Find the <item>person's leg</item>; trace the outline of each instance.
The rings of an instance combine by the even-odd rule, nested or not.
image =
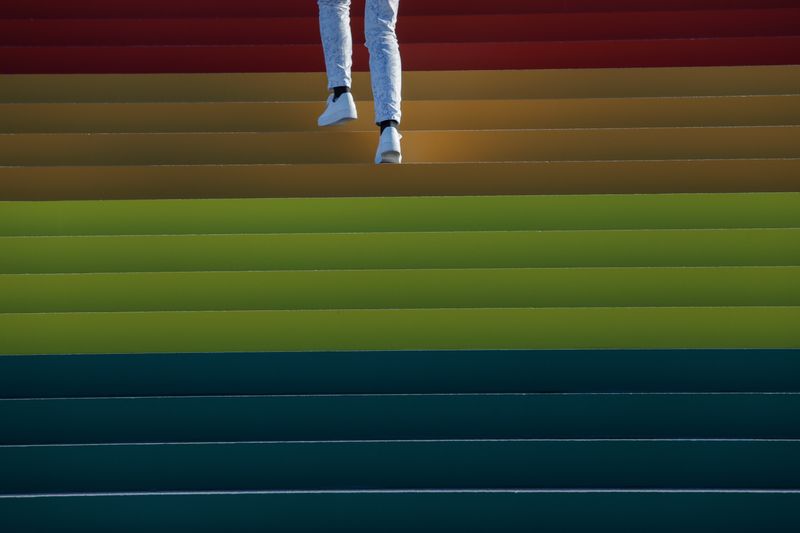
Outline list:
[[[338,87],[351,88],[352,48],[352,38],[350,26],[350,0],[318,0],[320,31],[324,54],[328,81],[328,89],[332,90]]]
[[[395,31],[399,5],[399,0],[366,0],[365,25],[366,44],[370,54],[370,73],[375,105],[375,121],[377,125],[388,126],[387,121],[395,121],[395,125],[401,123],[401,61],[398,42]]]

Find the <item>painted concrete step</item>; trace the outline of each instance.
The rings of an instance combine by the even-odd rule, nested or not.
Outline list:
[[[781,307],[555,308],[356,310],[132,312],[86,313],[0,313],[0,354],[128,353],[295,351],[383,350],[617,349],[800,348],[800,332],[796,326],[800,318],[800,307]]]
[[[0,494],[36,494],[121,492],[289,490],[312,490],[507,489],[684,489],[797,489],[800,472],[800,441],[796,440],[493,440],[273,442],[201,443],[152,443],[104,445],[68,445],[0,446],[0,462],[7,474],[0,481]]]
[[[553,69],[466,71],[404,71],[403,76],[403,101],[423,100],[569,98],[765,95],[796,94],[800,83],[800,65],[762,65],[762,66],[587,69]],[[325,102],[326,89],[325,73],[264,73],[237,72],[231,73],[89,74],[17,74],[0,77],[0,103],[146,102],[159,103],[269,101]],[[353,72],[353,91],[363,99],[372,99],[369,73]]]
[[[418,351],[298,352],[139,353],[117,354],[7,355],[0,358],[0,394],[4,398],[40,398],[146,396],[354,394],[386,394],[574,392],[800,392],[800,350],[582,350],[546,350],[454,351],[422,349]],[[713,398],[706,404],[693,405],[696,414],[703,405],[713,406]],[[774,419],[764,416],[760,421],[767,425]],[[792,401],[786,395],[769,399]]]
[[[445,126],[449,129],[497,129],[704,126],[760,126],[800,124],[800,94],[767,96],[567,99],[408,101],[403,106],[403,130],[433,130]],[[185,103],[80,103],[0,104],[4,120],[0,127],[1,133],[196,132],[269,131],[313,131],[318,129],[316,118],[325,106],[320,102],[229,102]],[[359,131],[375,131],[372,103],[356,97],[361,113],[358,119],[345,124],[336,130]]]
[[[404,131],[403,146],[404,162],[436,162],[561,160],[795,158],[800,156],[800,126],[750,126],[744,127],[654,128],[624,128]],[[210,164],[303,163],[355,163],[372,162],[378,137],[376,130],[372,132],[234,132],[212,133],[50,133],[0,134],[0,165],[17,165]]]
[[[794,533],[800,525],[796,510],[800,502],[800,491],[754,490],[607,490],[578,490],[370,491],[348,490],[344,491],[163,493],[43,495],[0,497],[0,513],[9,527],[18,532],[89,533],[113,530],[122,533],[145,531],[162,532],[192,532],[205,528],[235,533],[277,530],[295,533],[307,533],[324,530],[334,533],[383,531],[393,533],[412,531],[441,532],[471,532],[488,531],[521,533],[530,530],[532,525],[568,533],[591,531],[603,533],[635,533],[645,530],[655,533],[699,532],[716,530],[739,533],[756,530],[768,533]]]
[[[794,306],[800,306],[800,267],[720,267],[682,268],[475,269],[322,271],[128,273],[112,274],[0,274],[0,313],[135,311],[172,311],[337,309],[589,307]]]
[[[399,43],[545,41],[618,39],[728,37],[779,35],[797,35],[800,31],[800,9],[735,9],[668,11],[634,11],[587,13],[535,13],[429,16],[405,16],[406,5],[397,30]],[[184,16],[180,18],[58,18],[0,19],[0,45],[12,46],[103,45],[298,44],[316,44],[320,43],[319,17],[249,17],[201,18]],[[351,19],[354,40],[358,45],[364,42],[364,13],[354,10]]]
[[[561,161],[382,165],[366,164],[326,164],[180,165],[0,166],[0,200],[28,200],[210,198],[339,197],[489,195],[636,194],[649,193],[800,192],[800,158],[786,159],[731,159],[592,161]]]
[[[424,197],[211,199],[84,201],[9,201],[0,203],[0,236],[128,235],[362,232],[567,230],[773,228],[800,228],[800,193],[728,193],[724,194],[587,195],[434,196]]]
[[[792,65],[800,62],[800,36],[768,36],[764,37],[741,37],[616,40],[492,42],[488,43],[405,43],[402,52],[404,69],[415,70],[533,69],[546,68],[666,67],[761,65]],[[109,73],[311,72],[324,72],[324,62],[320,45],[188,45],[128,46],[0,46],[0,74]],[[368,52],[365,47],[354,47],[353,68],[360,71],[368,71]]]
[[[207,270],[327,270],[358,269],[588,267],[748,266],[800,266],[800,228],[780,228],[773,229],[511,231],[316,233],[193,235],[0,237],[0,274],[124,272],[173,272]]]
[[[36,399],[0,400],[1,445],[129,443],[154,442],[324,441],[355,440],[499,439],[800,439],[800,428],[793,422],[800,407],[800,393],[783,393],[559,394],[481,394],[419,395],[253,396],[57,399]]]
[[[295,3],[288,4],[278,0],[271,0],[254,3],[244,0],[171,0],[165,3],[154,0],[118,0],[111,4],[98,0],[87,0],[73,1],[67,7],[57,0],[28,0],[12,2],[0,9],[0,18],[13,18],[120,17],[170,17],[181,16],[204,17],[237,16],[313,16],[317,14],[317,6],[313,4]],[[479,0],[438,0],[435,4],[424,0],[405,0],[404,14],[415,15],[443,14],[450,15],[465,13],[483,15],[497,13],[576,12],[583,11],[596,12],[628,10],[706,9],[797,7],[797,0],[658,0],[642,4],[636,0],[605,0],[601,3],[594,0],[500,0],[489,4]],[[363,12],[364,0],[354,0],[351,7],[354,12]]]

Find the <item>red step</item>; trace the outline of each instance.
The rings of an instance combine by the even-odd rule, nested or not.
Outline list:
[[[743,38],[528,42],[498,43],[413,43],[401,45],[404,70],[418,70],[638,67],[683,66],[714,66],[792,64],[800,64],[800,37],[755,37]],[[277,72],[324,71],[321,45],[192,46],[68,47],[0,47],[0,73],[97,73],[218,72]],[[362,45],[354,48],[354,70],[368,70],[367,51]]]
[[[316,0],[3,0],[0,10],[0,18],[65,18],[170,17],[270,17],[306,16],[315,14],[317,9]],[[404,15],[467,14],[510,14],[548,12],[595,12],[612,11],[708,9],[761,8],[780,7],[800,7],[800,0],[491,0],[402,0],[400,10]],[[364,0],[353,0],[352,4],[356,12],[362,12]]]
[[[593,13],[542,13],[515,15],[453,16],[408,16],[400,19],[397,29],[401,43],[544,41],[557,40],[587,40],[710,37],[732,37],[800,35],[800,8],[792,9]],[[315,44],[320,41],[317,17],[271,18],[181,19],[40,19],[28,20],[0,19],[0,45],[171,45],[194,44],[219,45],[242,44]],[[364,40],[363,17],[353,17],[354,38],[360,42]]]

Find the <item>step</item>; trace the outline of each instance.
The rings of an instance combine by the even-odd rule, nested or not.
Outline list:
[[[756,530],[766,533],[794,533],[800,525],[796,510],[800,503],[800,491],[726,490],[613,490],[524,490],[348,491],[161,493],[45,495],[0,497],[0,513],[14,532],[92,533],[113,530],[118,533],[153,532],[195,532],[203,529],[236,533],[276,530],[294,533],[327,532],[337,533],[378,531],[396,533],[411,531],[444,532],[471,532],[488,531],[521,533],[530,530],[531,525],[567,533],[591,531],[602,533],[667,533],[713,531],[744,533]]]
[[[800,318],[800,307],[650,307],[631,308],[414,309],[394,310],[215,311],[76,313],[0,313],[1,354],[130,353],[375,350],[494,350],[517,349],[571,349],[800,348],[800,332],[796,326]]]
[[[800,192],[794,193],[665,194],[655,195],[555,195],[461,196],[339,198],[287,198],[82,201],[9,201],[0,203],[0,236],[138,235],[378,232],[562,230],[773,228],[800,228]]]
[[[800,266],[800,228],[775,229],[510,231],[330,233],[196,235],[0,237],[0,274],[124,272],[172,272],[206,270],[304,270],[454,268],[721,266]]]
[[[790,65],[800,62],[800,36],[768,36],[764,37],[745,37],[615,40],[495,42],[487,43],[405,43],[402,50],[403,68],[409,70],[442,70],[571,68]],[[0,46],[0,74],[108,73],[291,72],[324,71],[323,53],[319,44],[291,45],[254,45],[64,46]],[[368,52],[365,47],[354,47],[353,68],[360,71],[368,70]]]
[[[73,1],[67,6],[57,0],[28,0],[24,3],[16,2],[0,9],[0,18],[60,18],[79,17],[153,18],[189,16],[193,17],[252,16],[280,17],[289,16],[314,16],[319,12],[314,4],[277,2],[273,1],[254,3],[248,0],[171,0],[165,3],[154,0],[116,0],[112,3],[96,0]],[[500,13],[518,14],[544,12],[568,12],[585,11],[594,12],[635,10],[718,9],[791,7],[797,7],[796,0],[653,0],[645,4],[637,0],[605,0],[599,4],[596,0],[500,0],[490,4],[477,0],[439,0],[434,3],[424,0],[404,0],[403,13],[409,15],[438,15],[471,14],[482,15]],[[354,13],[363,12],[364,0],[354,0],[351,7]]]
[[[800,158],[788,159],[569,161],[421,164],[385,165],[377,166],[371,163],[355,164],[178,165],[0,166],[0,200],[27,200],[205,198],[340,197],[474,195],[632,194],[653,193],[800,192]]]
[[[128,273],[114,274],[0,274],[0,313],[30,313],[80,311],[173,311],[333,309],[592,307],[791,306],[800,306],[800,267],[712,267],[708,268],[612,268],[381,270],[321,271]]]
[[[601,13],[534,13],[430,16],[406,16],[406,5],[396,31],[400,43],[541,41],[665,38],[736,37],[779,35],[797,35],[800,22],[800,9],[735,9],[668,11],[631,11]],[[321,41],[317,16],[295,17],[255,17],[197,18],[188,13],[182,18],[123,19],[119,18],[76,18],[0,19],[0,45],[10,46],[107,45],[150,45],[317,44]],[[364,43],[364,11],[353,10],[351,21],[354,43]]]
[[[800,93],[795,95],[696,97],[493,100],[412,100],[403,104],[403,130],[434,130],[444,125],[451,129],[509,129],[554,128],[734,126],[800,125]],[[316,118],[324,108],[323,102],[310,102],[117,103],[80,103],[0,104],[0,113],[5,118],[0,127],[1,133],[198,132],[268,131],[317,131]],[[358,98],[360,117],[343,125],[337,131],[376,131],[371,103]]]
[[[415,162],[660,159],[791,158],[800,156],[800,126],[752,126],[744,127],[640,128],[404,131],[403,145],[404,161]],[[185,164],[328,163],[372,163],[377,142],[377,132],[350,132],[320,131],[312,132],[143,133],[102,133],[0,134],[0,165]]]
[[[570,98],[773,95],[796,94],[800,81],[800,65],[763,65],[757,66],[590,69],[552,69],[469,71],[403,71],[403,98],[406,102],[416,100]],[[298,73],[244,73],[81,74],[17,74],[0,77],[0,103],[148,102],[203,102],[324,101],[326,93],[325,73],[320,72]],[[369,73],[353,72],[353,91],[363,99],[372,99]]]
[[[800,440],[772,440],[491,440],[287,442],[83,445],[0,446],[0,460],[7,473],[0,482],[0,494],[123,492],[280,490],[360,490],[459,489],[601,489],[611,487],[625,489],[795,489],[800,471]]]
[[[371,351],[232,353],[130,353],[126,354],[8,355],[0,357],[0,395],[5,398],[31,398],[204,395],[392,394],[566,392],[800,392],[800,350],[555,350],[450,351],[425,349],[417,351]],[[700,413],[709,403],[693,404],[693,413]],[[792,400],[785,395],[768,397],[778,402]],[[761,424],[769,424],[778,419],[761,417]],[[666,421],[650,417],[650,422],[661,424]],[[796,426],[782,425],[784,431]],[[712,421],[702,427],[712,428]]]
[[[800,430],[793,422],[800,407],[799,393],[763,394],[701,394],[546,394],[479,395],[467,394],[426,395],[254,396],[0,400],[0,422],[4,426],[1,445],[172,442],[296,441],[470,439],[798,439]]]

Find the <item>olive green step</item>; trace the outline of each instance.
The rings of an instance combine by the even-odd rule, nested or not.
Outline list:
[[[0,313],[87,311],[131,311],[345,309],[543,307],[763,306],[800,306],[800,267],[739,267],[611,268],[590,268],[450,269],[206,272],[105,273],[93,274],[0,274]]]
[[[0,236],[110,235],[352,232],[510,230],[769,228],[800,227],[800,197],[799,193],[662,194],[658,195],[470,196],[442,197],[296,198],[82,201],[0,201]]]
[[[153,271],[370,269],[447,268],[597,267],[614,266],[800,266],[800,228],[774,229],[671,230],[625,230],[430,232],[318,233],[198,235],[0,237],[0,273],[136,272]]]
[[[53,313],[0,313],[0,354],[134,353],[359,350],[597,349],[646,348],[800,348],[800,307],[537,308],[364,310],[121,312]]]

